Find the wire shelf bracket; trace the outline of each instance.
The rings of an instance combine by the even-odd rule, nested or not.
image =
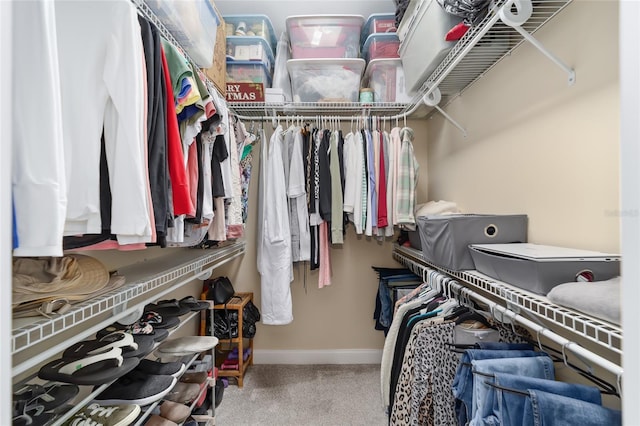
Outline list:
[[[568,85],[571,86],[575,84],[576,77],[575,70],[567,65],[550,51],[540,42],[521,26],[531,17],[533,10],[533,6],[531,0],[508,0],[502,7],[498,14],[501,21],[515,30],[526,40],[539,50],[543,54],[568,74]],[[511,10],[515,7],[515,13]]]
[[[427,93],[425,93],[422,99],[423,103],[428,106],[433,107],[438,111],[451,123],[458,129],[461,131],[464,137],[468,135],[466,130],[448,114],[441,108],[437,105],[441,102],[441,94],[440,90],[436,87],[430,89]]]

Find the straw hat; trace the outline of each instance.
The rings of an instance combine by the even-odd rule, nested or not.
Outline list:
[[[105,266],[98,260],[89,256],[77,254],[73,254],[62,257],[38,258],[15,258],[13,264],[13,305],[45,298],[57,297],[72,300],[83,299],[85,295],[91,294],[104,288],[109,282],[109,274]]]

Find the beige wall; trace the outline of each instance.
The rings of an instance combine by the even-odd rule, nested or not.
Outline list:
[[[447,107],[446,111],[464,126],[470,135],[466,138],[437,113],[428,122],[428,151],[419,150],[421,160],[428,153],[430,198],[456,201],[465,212],[494,213],[527,213],[529,217],[529,238],[531,242],[596,250],[619,252],[619,131],[618,30],[617,1],[579,1],[572,3],[535,35],[544,45],[576,70],[577,80],[574,86],[568,87],[566,74],[529,44],[524,44]]]
[[[383,242],[357,235],[350,226],[343,247],[335,246],[331,249],[332,285],[318,290],[318,271],[309,271],[308,265],[296,264],[294,268],[294,280],[291,284],[294,322],[285,326],[266,326],[259,323],[255,344],[257,350],[317,350],[340,349],[381,349],[384,341],[383,333],[374,329],[373,311],[377,287],[377,276],[370,266],[401,267],[392,258],[392,238]],[[228,275],[232,279],[236,290],[254,292],[254,299],[260,302],[260,277],[256,268],[256,228],[257,218],[258,152],[254,158],[249,203],[249,218],[246,230],[247,249],[244,256],[231,262],[215,272]],[[270,125],[266,125],[267,135],[271,134]]]
[[[618,183],[618,102],[617,3],[609,1],[575,1],[536,35],[548,48],[577,70],[577,83],[568,88],[566,74],[526,43],[447,107],[447,112],[465,126],[470,136],[466,138],[437,113],[428,119],[409,121],[416,131],[414,149],[421,166],[417,196],[419,202],[441,199],[456,201],[465,212],[504,213],[526,212],[530,217],[530,242],[606,251],[619,252]],[[343,248],[332,250],[333,286],[317,289],[317,273],[306,271],[306,292],[304,267],[297,266],[292,287],[294,322],[286,326],[259,326],[255,343],[257,349],[380,349],[383,343],[383,333],[374,330],[372,317],[377,280],[370,265],[397,266],[391,257],[392,244],[357,237],[350,230]],[[260,279],[256,269],[255,245],[257,158],[250,193],[250,221],[246,229],[247,251],[244,257],[219,270],[232,278],[237,289],[254,292],[260,301]]]

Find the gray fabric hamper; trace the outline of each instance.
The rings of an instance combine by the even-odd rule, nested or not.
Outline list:
[[[451,214],[453,215],[444,215],[418,216],[417,222],[420,235],[423,257],[436,265],[453,271],[466,270],[475,268],[469,249],[469,244],[527,242],[528,215]]]
[[[602,281],[610,279],[620,274],[620,256],[616,254],[605,253],[567,248],[532,244],[472,244],[470,248],[472,256],[478,271],[488,276],[534,293],[545,295],[554,287],[560,284],[577,281],[578,274],[588,271],[592,274],[594,281]]]

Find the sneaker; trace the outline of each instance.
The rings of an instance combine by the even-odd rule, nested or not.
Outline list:
[[[177,378],[184,372],[186,367],[184,363],[180,362],[164,362],[154,361],[147,359],[142,359],[136,368],[136,370],[143,372],[149,375],[169,375]]]
[[[151,404],[163,398],[173,388],[177,381],[175,377],[168,375],[147,375],[138,371],[134,371],[120,378],[113,383],[99,395],[95,398],[97,402],[104,404],[135,404],[143,406]]]
[[[136,405],[116,405],[110,406],[93,403],[84,408],[69,419],[62,425],[67,426],[126,426],[132,424],[141,412],[140,406]]]

